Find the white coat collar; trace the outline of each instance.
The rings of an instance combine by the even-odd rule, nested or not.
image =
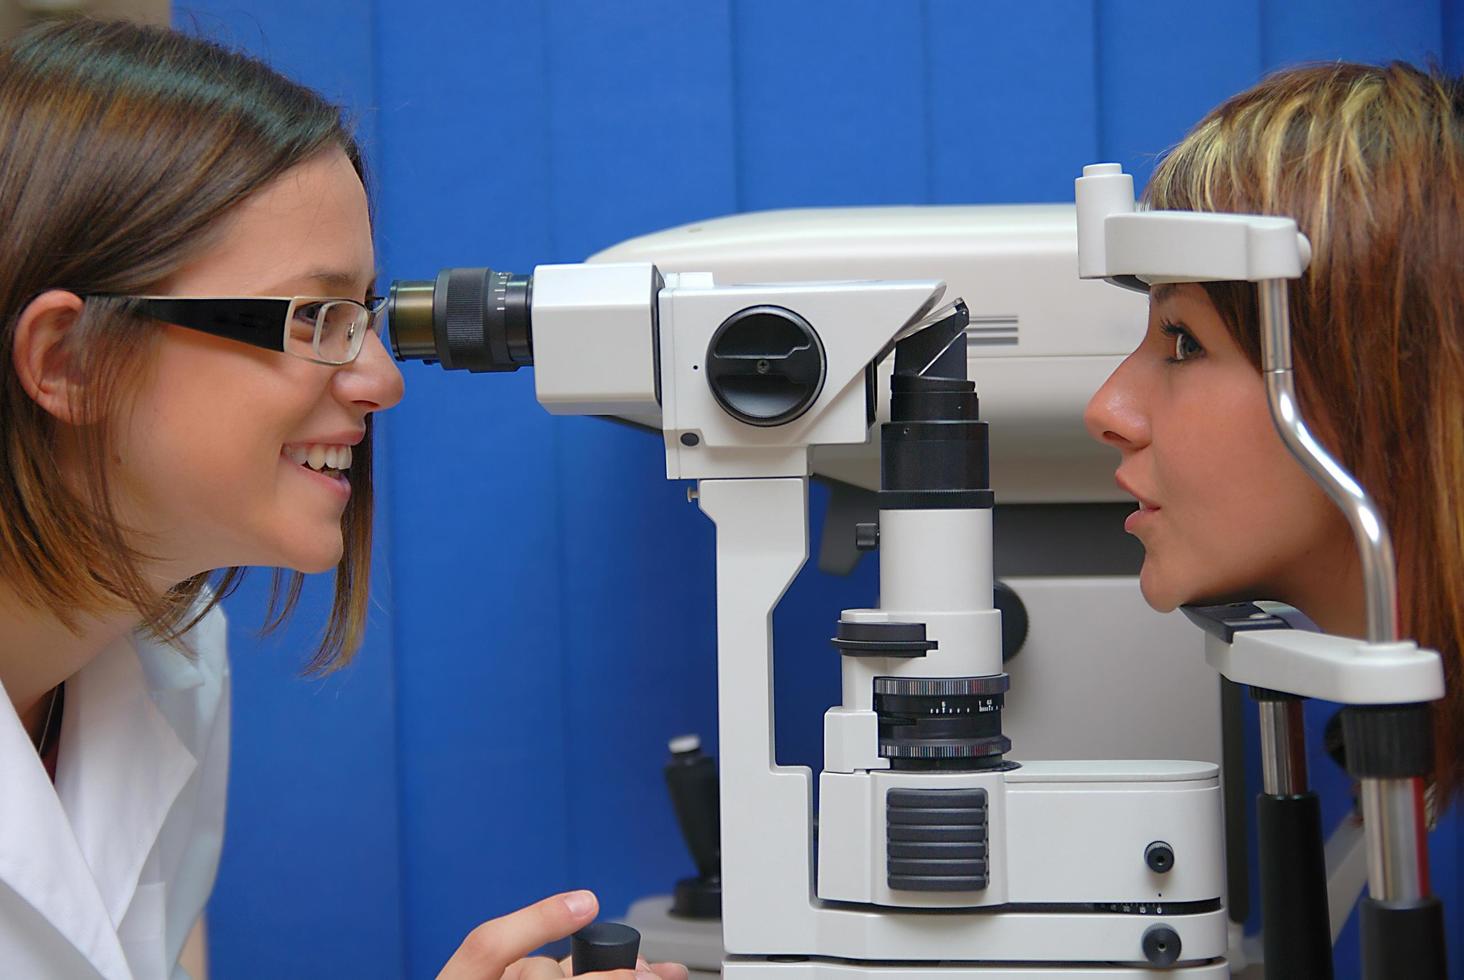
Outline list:
[[[116,642],[67,682],[56,782],[53,786],[7,697],[0,709],[0,785],[6,788],[5,806],[0,809],[0,879],[42,913],[108,980],[132,977],[116,931],[137,889],[141,872],[173,803],[198,764],[153,702],[155,690],[186,687],[191,666],[144,671],[168,657],[182,660],[184,655],[170,648],[155,651],[147,641],[129,635]]]

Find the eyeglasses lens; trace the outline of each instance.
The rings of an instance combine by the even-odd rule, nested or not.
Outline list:
[[[335,302],[322,304],[318,317],[317,348],[319,358],[336,363],[345,363],[354,359],[360,349],[368,314],[365,308],[353,303]]]
[[[369,315],[365,307],[339,300],[299,304],[294,312],[286,334],[286,348],[289,352],[309,359],[341,364],[351,362],[360,351]]]

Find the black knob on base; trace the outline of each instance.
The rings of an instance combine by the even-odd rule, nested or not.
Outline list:
[[[1143,935],[1141,943],[1145,957],[1153,965],[1159,967],[1168,967],[1179,959],[1182,945],[1178,933],[1169,926],[1160,924],[1150,927]]]
[[[620,923],[598,922],[589,925],[574,934],[571,939],[573,975],[621,969],[635,969],[638,957],[640,934],[636,929]]]

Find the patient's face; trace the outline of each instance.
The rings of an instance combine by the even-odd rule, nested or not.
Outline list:
[[[1126,529],[1142,541],[1146,555],[1139,582],[1147,602],[1163,612],[1194,601],[1263,598],[1288,602],[1316,616],[1328,592],[1343,588],[1356,561],[1346,521],[1286,450],[1269,417],[1263,379],[1240,348],[1202,288],[1194,283],[1153,288],[1146,337],[1091,399],[1084,418],[1092,436],[1120,450],[1119,485],[1139,501],[1139,509],[1127,519]]]

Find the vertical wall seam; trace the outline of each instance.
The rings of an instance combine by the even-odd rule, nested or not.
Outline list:
[[[931,33],[930,0],[921,0],[919,11],[921,38],[921,60],[920,69],[922,76],[924,166],[923,171],[925,184],[923,203],[928,204],[936,203],[936,145],[934,110],[934,74],[932,64],[932,40]]]
[[[547,178],[544,183],[545,189],[545,213],[544,226],[547,251],[543,261],[550,262],[573,261],[570,257],[559,255],[556,229],[555,186],[556,188],[553,130],[553,74],[550,64],[550,45],[548,41],[550,27],[549,4],[539,4],[538,8],[539,32],[538,30],[540,81],[544,104],[541,130],[541,147]]]
[[[566,629],[567,581],[570,566],[569,555],[566,484],[568,475],[562,426],[569,420],[556,419],[551,434],[551,461],[554,484],[554,534],[556,570],[554,645],[558,655],[559,695],[561,712],[560,727],[563,764],[557,768],[563,812],[561,824],[564,835],[562,847],[563,870],[566,875],[577,875],[579,863],[575,845],[579,836],[573,824],[574,809],[571,798],[573,783],[570,777],[571,763],[574,757],[571,720],[573,716],[572,679],[575,673],[570,667],[571,650]]]
[[[1438,14],[1437,25],[1439,33],[1439,41],[1438,56],[1441,68],[1446,72],[1451,71],[1451,60],[1449,56],[1449,19],[1448,14],[1449,0],[1440,0],[1438,7]]]
[[[1259,65],[1258,75],[1263,75],[1272,69],[1274,57],[1274,40],[1269,22],[1266,0],[1255,0],[1256,27],[1258,36],[1257,45]]]
[[[1091,36],[1093,49],[1092,70],[1095,153],[1093,159],[1099,161],[1106,161],[1114,159],[1107,146],[1107,135],[1105,123],[1105,101],[1103,66],[1103,19],[1102,0],[1092,0],[1091,8],[1092,26]]]
[[[1439,12],[1440,46],[1439,56],[1442,68],[1445,72],[1457,74],[1461,69],[1455,60],[1460,53],[1454,50],[1454,0],[1441,0]]]
[[[549,460],[553,484],[552,533],[554,548],[555,574],[553,641],[559,680],[558,691],[561,715],[559,724],[563,759],[571,757],[572,671],[568,669],[570,653],[566,628],[568,556],[566,480],[564,421],[556,419],[550,427],[550,447]],[[556,181],[555,142],[553,135],[554,89],[550,55],[552,44],[550,39],[551,19],[547,3],[539,6],[539,59],[544,101],[542,147],[549,178],[546,182],[546,239],[550,255],[561,261],[578,261],[584,256],[560,256],[557,235],[557,211],[554,205]],[[573,828],[572,783],[569,764],[557,767],[563,838],[560,851],[562,873],[568,875],[576,862],[574,847],[577,836]]]
[[[411,946],[406,890],[408,839],[406,821],[405,775],[402,767],[404,733],[399,658],[403,643],[400,609],[395,592],[398,557],[396,548],[397,488],[391,461],[393,457],[391,430],[394,426],[379,417],[374,426],[373,440],[381,443],[382,452],[375,454],[376,468],[385,475],[387,509],[383,519],[377,518],[386,539],[378,544],[386,558],[384,587],[389,627],[387,634],[387,677],[390,685],[391,777],[394,791],[395,865],[395,902],[399,976],[410,976]],[[384,132],[386,115],[382,110],[384,97],[381,66],[384,62],[381,23],[383,12],[380,0],[372,0],[368,8],[367,25],[370,47],[368,89],[372,115],[373,158],[371,163],[377,195],[384,195],[388,174],[382,164],[385,156],[381,149],[386,143]],[[378,238],[383,209],[378,207],[376,233]]]
[[[744,155],[745,138],[742,109],[743,104],[738,57],[739,45],[738,14],[737,9],[739,0],[727,0],[728,67],[733,178],[733,209],[735,214],[744,211],[746,198]]]

